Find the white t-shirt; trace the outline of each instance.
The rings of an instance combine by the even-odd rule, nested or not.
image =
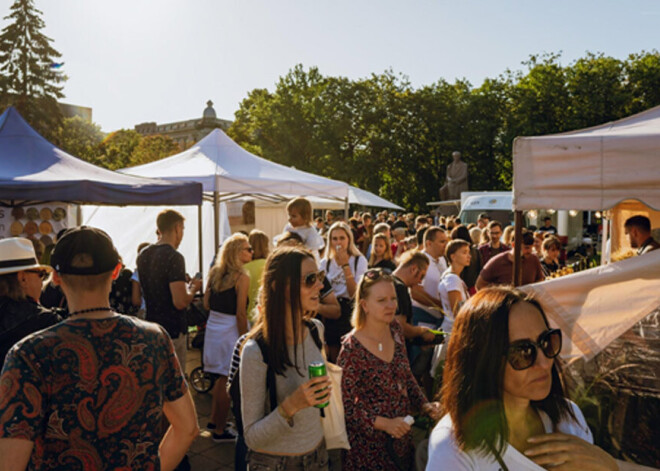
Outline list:
[[[482,471],[498,471],[502,469],[493,454],[484,455],[473,451],[465,452],[459,449],[453,437],[453,425],[449,415],[445,415],[434,429],[429,440],[429,455],[426,470],[431,471],[442,469],[457,471],[477,470]],[[593,436],[587,425],[582,413],[575,403],[568,401],[578,421],[568,420],[562,420],[557,426],[557,431],[562,433],[576,436],[588,442],[593,444]],[[511,471],[542,471],[545,470],[513,447],[506,445],[502,457],[503,461]],[[546,433],[554,433],[551,420],[544,412],[539,410],[539,415],[542,421]]]
[[[461,293],[461,300],[466,301],[469,297],[469,292],[466,284],[460,277],[451,271],[449,267],[443,274],[438,286],[438,290],[439,296],[442,302],[442,307],[446,314],[445,319],[442,325],[442,329],[446,332],[450,332],[454,321],[454,316],[450,305],[448,293],[451,291],[457,291]]]
[[[447,264],[444,257],[440,257],[437,261],[425,251],[421,251],[426,255],[429,260],[429,265],[425,277],[420,285],[424,288],[424,291],[434,298],[439,298],[438,287],[442,275],[447,269]],[[431,315],[435,317],[439,317],[440,313],[432,310],[428,310],[421,304],[413,299],[412,301],[412,305],[423,309]]]
[[[283,232],[290,232],[295,233],[300,236],[302,240],[305,247],[306,248],[311,251],[319,251],[326,245],[323,238],[314,227],[309,226],[307,227],[301,226],[295,228],[288,223],[283,230]]]
[[[326,271],[326,276],[333,288],[337,298],[350,298],[346,285],[346,281],[343,268],[342,270],[332,258],[328,264],[327,259],[323,258],[319,264],[319,269]],[[365,257],[359,254],[357,261],[357,271],[356,268],[356,256],[350,256],[348,262],[350,269],[353,275],[357,284],[368,267],[368,263]]]

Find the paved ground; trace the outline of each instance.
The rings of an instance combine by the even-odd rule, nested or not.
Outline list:
[[[211,410],[211,393],[200,394],[191,389],[197,410],[199,424],[202,429],[200,436],[193,443],[188,453],[189,460],[193,471],[234,471],[234,443],[215,444],[211,439],[211,434],[204,428],[208,422]],[[196,367],[200,365],[200,354],[199,350],[188,350],[186,370],[188,374]]]

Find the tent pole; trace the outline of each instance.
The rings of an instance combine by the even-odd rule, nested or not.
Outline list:
[[[348,196],[344,198],[344,217],[347,222],[349,218],[349,203]]]
[[[610,222],[608,218],[603,215],[602,222],[602,229],[601,252],[601,266],[608,264],[610,260],[609,254],[607,254],[607,243],[610,230]]]
[[[77,226],[81,226],[82,224],[82,207],[79,203],[76,207],[76,224]]]
[[[203,273],[203,247],[202,224],[202,214],[203,200],[198,206],[198,243],[199,265],[199,273]]]
[[[515,211],[514,216],[514,222],[515,226],[514,233],[514,246],[513,283],[514,288],[522,284],[522,260],[521,256],[523,211]]]
[[[214,191],[213,195],[214,215],[214,257],[220,245],[220,240],[219,242],[220,237],[219,230],[220,219],[219,208],[219,196],[217,191]]]

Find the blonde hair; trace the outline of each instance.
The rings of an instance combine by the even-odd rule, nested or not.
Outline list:
[[[375,244],[377,239],[382,239],[385,243],[386,249],[383,255],[383,260],[392,260],[393,257],[392,254],[390,242],[385,233],[379,233],[373,236],[372,243],[372,248],[369,261],[369,265],[372,265],[376,263]]]
[[[297,211],[307,226],[310,226],[312,221],[312,207],[310,201],[302,197],[297,197],[287,203],[286,209],[289,213],[293,208]]]
[[[360,279],[356,292],[355,302],[352,314],[351,321],[352,326],[358,330],[364,327],[366,320],[366,313],[362,307],[361,301],[368,297],[373,286],[382,282],[387,282],[393,285],[393,280],[392,275],[379,268],[377,269],[369,269]],[[372,277],[368,275],[371,273],[377,273],[378,277]]]
[[[487,232],[487,229],[482,232],[482,230],[477,227],[474,227],[468,230],[473,244],[477,245],[479,244],[482,237],[482,233]]]
[[[486,244],[491,242],[490,229],[490,224],[484,228],[481,232],[480,239],[480,244]]]
[[[357,248],[355,245],[352,231],[347,224],[341,221],[339,221],[332,224],[327,234],[327,238],[328,242],[324,253],[324,257],[329,260],[334,258],[335,254],[335,246],[331,243],[332,233],[336,230],[343,230],[346,234],[349,240],[348,253],[353,256],[360,256],[361,252]]]
[[[209,273],[209,277],[208,286],[218,293],[234,286],[241,273],[244,273],[243,266],[239,256],[243,248],[244,243],[249,242],[248,237],[241,233],[234,234],[225,241],[219,253],[216,258],[215,262]]]
[[[511,245],[513,241],[514,226],[507,226],[504,230],[503,232],[502,241],[507,245]]]
[[[253,254],[253,259],[264,259],[268,257],[269,251],[269,239],[267,235],[262,231],[255,229],[250,232],[249,237],[249,242],[254,251]]]

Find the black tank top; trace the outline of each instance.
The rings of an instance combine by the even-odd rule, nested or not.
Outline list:
[[[211,289],[209,304],[210,309],[222,313],[232,315],[236,315],[237,305],[237,295],[236,288],[233,287],[220,292]]]

